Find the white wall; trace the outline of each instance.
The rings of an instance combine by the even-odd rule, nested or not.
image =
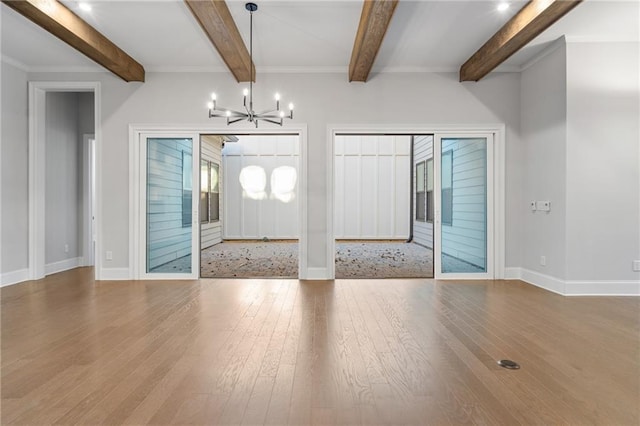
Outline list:
[[[640,43],[567,43],[567,52],[567,268],[567,280],[640,280],[640,272],[632,272],[632,260],[640,260],[640,70]]]
[[[200,223],[200,244],[201,250],[212,246],[222,241],[222,225],[224,221],[224,179],[222,165],[222,137],[215,135],[203,135],[201,138],[201,160],[205,160],[218,165],[219,169],[218,181],[219,195],[219,220],[216,221],[210,220],[206,223]]]
[[[27,73],[3,61],[1,65],[2,102],[1,151],[1,174],[0,178],[1,192],[1,234],[2,257],[0,261],[0,271],[2,275],[2,282],[13,282],[8,274],[17,274],[15,280],[26,279],[28,264],[28,153],[27,90]]]
[[[519,193],[521,189],[515,182],[520,182],[522,147],[519,137],[520,75],[516,73],[495,73],[476,83],[459,83],[457,73],[410,73],[373,75],[368,83],[349,83],[344,73],[318,74],[259,74],[254,95],[257,109],[261,109],[277,89],[285,99],[294,101],[297,107],[295,122],[308,124],[308,267],[328,269],[326,223],[326,155],[328,143],[327,126],[343,123],[376,126],[385,125],[415,125],[465,123],[505,123],[507,148],[507,231],[507,266],[520,265],[519,219],[522,212]],[[128,124],[133,123],[181,124],[226,127],[223,123],[209,119],[203,105],[211,91],[216,91],[220,104],[229,105],[239,102],[240,87],[228,73],[147,73],[146,83],[126,83],[107,73],[29,73],[29,79],[36,81],[100,81],[102,96],[101,120],[102,128],[98,159],[102,170],[102,252],[98,254],[104,261],[103,268],[128,268],[129,225],[128,220]],[[20,172],[14,175],[20,185],[27,185],[26,156]],[[103,253],[108,250],[113,252],[113,261],[106,261]],[[20,214],[27,218],[27,204],[20,206]],[[26,99],[27,89],[25,85],[23,95],[16,93],[16,97]],[[16,144],[26,144],[26,140],[15,140]],[[241,124],[234,129],[252,128]],[[20,260],[26,263],[26,251]]]
[[[415,220],[416,214],[416,202],[415,198],[416,178],[416,164],[433,158],[433,135],[426,135],[422,136],[414,136],[414,152],[413,177],[414,181],[413,186],[414,190],[412,196],[414,199],[414,209],[412,214],[413,226],[413,241],[428,248],[433,248],[434,241],[433,228],[433,222],[424,222]]]
[[[224,206],[223,239],[260,239],[266,237],[272,239],[298,239],[299,193],[298,178],[300,145],[297,136],[287,135],[240,135],[237,142],[226,143],[222,153],[223,158],[222,171],[225,183],[225,190],[223,194]],[[295,171],[293,191],[289,194],[278,194],[274,175],[282,167],[292,167]],[[249,182],[244,188],[240,181],[242,171],[257,167],[261,172],[263,180],[257,189],[250,186],[258,182]]]
[[[560,43],[555,50],[524,71],[521,78],[521,121],[522,138],[526,142],[522,166],[524,173],[521,204],[517,213],[523,217],[522,267],[532,271],[562,279],[566,277],[566,207],[565,203],[566,195],[566,51],[564,43]],[[529,209],[528,200],[550,200],[552,207],[551,212],[533,212]],[[540,256],[546,256],[546,267],[540,264]]]
[[[410,209],[410,136],[344,135],[335,137],[335,196],[334,232],[337,239],[407,239],[409,235]]]

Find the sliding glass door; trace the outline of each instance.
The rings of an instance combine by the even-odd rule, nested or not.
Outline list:
[[[436,160],[436,236],[435,269],[436,277],[461,278],[493,278],[493,162],[494,138],[492,134],[476,134],[446,135],[437,135],[434,153]]]
[[[140,239],[144,248],[141,252],[139,262],[142,277],[153,278],[198,278],[198,191],[194,192],[194,188],[199,188],[199,157],[196,143],[198,135],[141,135],[140,152],[141,168],[140,206],[141,232]]]

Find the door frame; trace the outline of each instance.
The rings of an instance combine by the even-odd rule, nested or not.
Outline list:
[[[446,124],[394,125],[362,125],[336,124],[327,126],[327,141],[326,168],[327,172],[326,179],[327,202],[326,219],[327,232],[326,237],[326,254],[327,264],[326,269],[327,279],[335,279],[335,244],[334,215],[335,193],[334,189],[335,147],[335,137],[339,134],[363,135],[374,134],[418,135],[423,134],[434,134],[434,144],[437,137],[450,134],[459,135],[471,135],[481,133],[490,133],[494,134],[493,182],[494,204],[493,213],[494,219],[493,238],[494,244],[492,256],[493,260],[493,279],[504,279],[505,269],[505,170],[506,163],[505,150],[505,123],[490,123],[488,124]],[[434,275],[436,279],[454,279],[455,277],[444,275],[434,269]],[[471,279],[486,279],[486,277],[467,277]]]
[[[100,82],[28,81],[28,126],[29,132],[28,143],[29,155],[28,159],[29,217],[29,235],[28,280],[35,280],[44,278],[46,274],[45,267],[45,244],[46,240],[45,227],[45,200],[46,110],[46,93],[51,92],[92,92],[94,96],[94,125],[96,165],[95,169],[96,201],[95,222],[96,230],[96,250],[94,276],[96,280],[100,280],[102,263],[100,254],[102,250],[101,202],[102,198],[101,171],[101,125],[99,117],[101,117],[101,87]]]
[[[137,232],[131,235],[138,240],[137,256],[134,268],[135,279],[143,280],[156,279],[199,279],[200,256],[199,209],[199,201],[193,193],[200,193],[196,191],[199,187],[200,137],[199,132],[179,132],[155,131],[138,133],[137,156],[137,206],[138,215],[135,223]],[[167,139],[192,139],[192,194],[191,245],[191,273],[158,273],[148,272],[146,267],[147,261],[147,200],[145,196],[147,184],[147,138]]]
[[[494,163],[495,136],[492,132],[461,133],[443,132],[434,135],[433,148],[434,170],[434,205],[435,209],[434,220],[434,248],[433,252],[434,258],[434,277],[442,279],[493,279],[496,262],[489,262],[494,255],[495,237],[495,189],[494,178],[496,173]],[[486,218],[485,239],[487,260],[485,272],[477,273],[442,272],[442,243],[443,235],[441,214],[442,210],[442,194],[441,182],[442,158],[442,139],[462,139],[464,138],[483,138],[487,139],[486,148],[486,201]]]
[[[95,134],[83,134],[83,140],[81,150],[83,169],[83,222],[84,230],[82,242],[82,266],[93,266],[95,262],[95,223],[94,221],[96,208],[95,205],[95,169],[96,165],[95,156]]]
[[[144,242],[140,242],[140,202],[142,194],[140,192],[140,151],[138,145],[142,134],[150,133],[159,135],[163,134],[182,134],[193,133],[198,135],[198,142],[201,135],[249,135],[260,134],[264,135],[297,134],[299,138],[300,151],[299,164],[299,207],[298,216],[299,254],[298,271],[299,279],[309,279],[309,269],[307,265],[308,242],[307,211],[307,172],[308,168],[307,139],[307,124],[297,124],[278,129],[266,129],[222,127],[218,125],[178,125],[142,124],[129,124],[129,131],[129,255],[130,279],[139,279],[140,271],[145,269],[140,263],[140,251]],[[198,159],[201,145],[197,143]],[[166,279],[154,275],[153,279]],[[198,250],[200,237],[198,232]],[[176,279],[174,276],[167,279]],[[198,269],[197,276],[201,273]]]

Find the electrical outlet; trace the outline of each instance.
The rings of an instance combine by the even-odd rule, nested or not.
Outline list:
[[[545,266],[546,266],[546,256],[540,256],[540,265]]]
[[[634,260],[633,263],[633,271],[640,272],[640,260]]]
[[[531,201],[530,203],[530,207],[531,211],[535,211],[537,210],[536,201]]]
[[[64,247],[64,252],[67,253],[69,252],[69,248],[68,244],[65,244]]]
[[[550,210],[550,201],[538,201],[537,204],[537,210],[549,212]]]
[[[106,251],[106,260],[110,261],[113,260],[113,252],[111,251]]]

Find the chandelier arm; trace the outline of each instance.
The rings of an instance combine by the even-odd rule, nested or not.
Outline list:
[[[226,112],[228,111],[231,113],[231,117],[242,117],[246,118],[250,115],[246,113],[234,110],[226,109],[225,110],[221,110],[225,112],[224,116],[226,116]]]
[[[259,118],[259,120],[265,121],[271,123],[282,126],[283,125],[282,120],[278,121],[272,120],[273,119],[263,118]]]
[[[241,118],[236,118],[232,120],[228,119],[227,120],[227,124],[232,124],[237,122],[242,121],[246,119],[246,117],[239,117]]]
[[[275,114],[279,113],[278,112],[278,110],[275,110],[271,109],[269,110],[265,110],[259,113],[254,114],[256,115]]]

